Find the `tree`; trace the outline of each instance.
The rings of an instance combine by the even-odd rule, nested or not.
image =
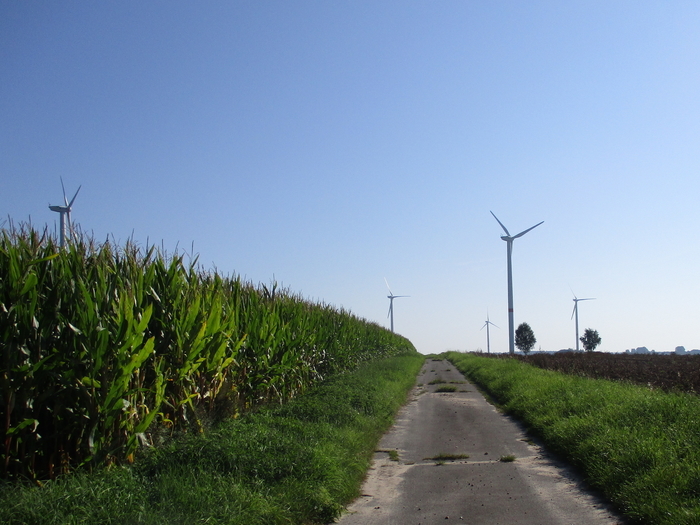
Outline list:
[[[597,331],[589,328],[585,330],[584,335],[580,337],[580,341],[581,341],[584,347],[585,351],[591,352],[601,343],[601,339]]]
[[[523,322],[519,325],[515,332],[515,344],[519,350],[526,354],[529,353],[536,343],[536,339],[534,333],[528,323]]]

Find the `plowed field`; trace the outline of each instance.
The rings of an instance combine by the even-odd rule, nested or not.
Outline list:
[[[587,353],[566,352],[555,354],[537,354],[526,356],[515,356],[519,359],[540,368],[554,370],[564,373],[589,377],[632,382],[668,391],[700,393],[700,355],[648,355],[603,353],[599,352]]]

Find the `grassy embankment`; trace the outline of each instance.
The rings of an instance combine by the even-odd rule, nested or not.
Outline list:
[[[525,423],[533,433],[540,437],[548,448],[573,464],[584,474],[590,484],[599,489],[629,517],[636,522],[659,525],[700,524],[700,397],[692,394],[673,394],[638,386],[605,380],[588,379],[539,369],[515,360],[489,358],[449,351],[446,356],[456,367],[493,397],[507,412]]]
[[[405,399],[425,358],[419,354],[410,354],[366,363],[355,371],[337,375],[283,406],[265,409],[236,420],[229,420],[205,435],[187,436],[164,447],[152,450],[133,465],[62,477],[45,483],[42,488],[6,484],[0,487],[0,522],[8,524],[183,524],[205,523],[250,525],[261,524],[326,523],[339,515],[343,505],[356,496],[378,440],[391,423],[394,415]]]

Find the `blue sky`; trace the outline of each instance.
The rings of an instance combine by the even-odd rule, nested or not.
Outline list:
[[[411,2],[30,2],[11,0],[0,3],[0,216],[55,228],[58,217],[47,205],[62,203],[60,176],[70,197],[81,184],[72,219],[100,240],[108,237],[195,251],[204,267],[268,284],[274,279],[302,296],[345,308],[388,327],[386,278],[395,294],[412,296],[395,301],[395,327],[423,352],[486,349],[485,316],[501,328],[491,330],[491,351],[507,352],[506,246],[491,209],[513,234],[544,220],[544,224],[514,242],[515,323],[529,322],[543,351],[575,346],[572,293],[597,300],[580,303],[580,326],[598,329],[604,351],[617,352],[643,345],[659,351],[700,348],[700,242],[700,31],[699,2],[479,2],[475,1]]]

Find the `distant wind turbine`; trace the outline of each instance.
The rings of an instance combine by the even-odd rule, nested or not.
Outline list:
[[[572,319],[575,315],[576,321],[575,320],[576,338],[576,351],[579,351],[579,332],[578,311],[578,302],[588,300],[595,300],[595,298],[582,298],[578,299],[574,293],[574,306],[572,314]]]
[[[385,277],[385,282],[390,293],[391,294],[387,296],[390,300],[390,304],[388,314],[387,318],[388,317],[390,317],[391,321],[391,328],[392,334],[394,331],[393,307],[393,300],[396,298],[407,297],[411,297],[409,296],[393,295],[393,293],[390,288],[386,279]]]
[[[543,221],[513,236],[510,235],[507,229],[495,215],[491,210],[491,213],[506,233],[506,235],[501,237],[501,239],[507,242],[507,260],[508,282],[508,309],[509,331],[509,350],[510,354],[514,354],[515,350],[514,339],[514,328],[513,305],[512,272],[512,251],[513,241],[543,223]]]
[[[69,203],[67,199],[63,182],[61,177],[61,183],[63,191],[64,202],[65,206],[49,205],[50,210],[60,213],[60,244],[61,248],[65,247],[67,232],[72,238],[73,234],[71,219],[71,215],[72,206],[81,188],[81,185]]]
[[[491,322],[490,323],[489,317],[487,312],[487,319],[484,325],[481,329],[482,331],[485,326],[487,330],[487,353],[490,354],[490,332],[489,325],[493,325],[497,328],[500,328],[498,326]]]

